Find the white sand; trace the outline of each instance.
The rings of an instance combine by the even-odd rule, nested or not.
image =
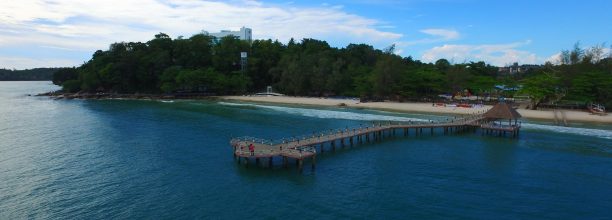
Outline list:
[[[481,108],[440,107],[435,107],[428,103],[408,103],[386,102],[373,102],[361,103],[357,100],[341,99],[312,98],[308,97],[273,96],[224,96],[219,99],[251,102],[270,103],[295,104],[322,106],[338,106],[343,103],[348,107],[373,109],[404,112],[415,112],[441,114],[469,114],[482,112],[487,110],[492,106],[485,106]],[[577,121],[584,122],[612,123],[612,114],[605,116],[593,115],[584,111],[576,111],[564,110],[568,123]],[[554,115],[553,111],[547,111],[519,109],[518,112],[525,118],[531,119],[554,120]]]

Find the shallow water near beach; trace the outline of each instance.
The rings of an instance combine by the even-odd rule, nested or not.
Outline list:
[[[520,137],[516,139],[482,136],[478,132],[444,136],[440,134],[391,138],[379,143],[359,145],[319,155],[316,170],[306,169],[300,174],[295,167],[269,169],[240,165],[233,159],[229,141],[231,137],[246,135],[270,139],[310,134],[314,131],[351,127],[378,121],[404,121],[443,120],[448,117],[419,114],[389,113],[380,111],[334,108],[316,108],[300,106],[272,106],[259,104],[207,101],[57,100],[46,97],[26,96],[58,89],[49,82],[0,82],[0,219],[114,219],[275,218],[440,219],[607,219],[612,202],[612,125],[578,124],[573,127],[562,127],[540,122],[524,121]]]

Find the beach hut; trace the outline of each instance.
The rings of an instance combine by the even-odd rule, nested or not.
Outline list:
[[[499,102],[484,114],[484,116],[487,120],[491,122],[500,121],[500,125],[502,125],[502,121],[508,120],[508,125],[510,126],[517,127],[518,125],[518,119],[522,117],[521,116],[517,111],[516,109],[512,108],[512,106],[504,102]],[[514,119],[514,125],[512,122]]]

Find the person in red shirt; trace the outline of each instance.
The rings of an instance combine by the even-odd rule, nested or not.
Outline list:
[[[254,156],[254,148],[253,144],[250,144],[249,146],[249,150],[251,154],[251,156]]]

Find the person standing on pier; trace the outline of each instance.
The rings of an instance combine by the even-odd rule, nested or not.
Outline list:
[[[254,145],[251,143],[249,146],[249,150],[251,154],[251,156],[254,156]]]

